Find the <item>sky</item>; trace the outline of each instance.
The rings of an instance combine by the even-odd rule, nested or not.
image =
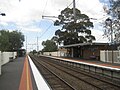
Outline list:
[[[37,49],[37,38],[38,36],[38,40],[39,50],[40,50],[43,48],[41,44],[43,40],[44,41],[47,41],[45,40],[50,39],[54,36],[55,32],[59,27],[57,27],[53,25],[55,20],[55,18],[50,18],[48,17],[42,18],[42,16],[57,16],[60,14],[61,10],[65,9],[67,7],[72,8],[73,6],[72,4],[73,0],[0,0],[0,13],[4,13],[7,15],[5,16],[0,16],[0,30],[2,29],[11,30],[9,31],[17,30],[21,32],[25,35],[25,39],[24,46],[23,48],[27,48],[28,51],[35,49]],[[97,20],[90,20],[93,22],[94,26],[93,30],[92,28],[92,33],[96,38],[96,42],[108,42],[108,39],[103,37],[103,33],[102,22],[108,17],[106,13],[103,9],[103,6],[107,5],[108,1],[109,0],[75,0],[76,2],[76,8],[78,8],[82,13],[87,15],[91,18],[95,18]]]

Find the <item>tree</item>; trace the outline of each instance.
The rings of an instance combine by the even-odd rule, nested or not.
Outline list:
[[[92,23],[87,15],[83,14],[81,14],[81,11],[77,9],[76,10],[76,16],[74,20],[73,9],[67,8],[65,8],[65,9],[60,12],[62,13],[58,16],[58,20],[55,21],[54,25],[57,26],[62,26],[62,28],[57,30],[55,33],[56,37],[58,38],[58,42],[60,43],[64,43],[62,44],[66,45],[80,43],[93,42],[91,41],[95,40],[95,38],[92,34],[91,36],[91,30],[89,29],[93,27],[93,23]]]
[[[57,36],[53,36],[51,40],[56,43],[57,47],[58,50],[58,45],[60,44],[59,39]]]
[[[0,33],[0,51],[7,51],[9,47],[9,31],[1,30]]]
[[[111,37],[109,36],[114,35],[113,42],[116,43],[120,43],[119,39],[120,37],[120,0],[109,0],[110,4],[109,6],[111,6],[107,9],[105,6],[104,9],[107,13],[107,14],[111,16],[111,25],[105,24],[104,27],[105,28],[104,31],[104,35],[108,37],[110,40]],[[108,19],[107,17],[106,21]]]
[[[34,55],[38,52],[35,50],[32,51],[33,55]]]
[[[117,17],[115,18],[120,19],[120,0],[109,0],[110,4],[110,8],[109,11],[111,13],[107,13],[113,16],[111,17]]]
[[[44,48],[41,50],[47,52],[57,51],[57,47],[56,43],[52,40],[45,40],[47,41],[43,41],[42,44]]]
[[[24,36],[21,32],[15,31],[10,32],[7,30],[1,30],[0,33],[0,51],[16,51],[20,49],[23,45],[24,40]]]
[[[11,32],[9,34],[9,42],[10,44],[9,49],[10,51],[15,50],[16,50],[20,49],[23,45],[24,40],[24,36],[21,32],[15,31]]]

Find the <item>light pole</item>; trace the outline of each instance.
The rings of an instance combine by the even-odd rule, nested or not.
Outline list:
[[[112,19],[108,18],[107,18],[105,22],[106,24],[106,25],[110,26],[110,31],[111,31],[110,35],[111,33],[111,41],[112,53],[112,63],[114,63],[113,56],[113,32],[112,23],[113,25]]]
[[[39,50],[38,39],[40,37],[37,37],[37,53]]]
[[[105,22],[106,24],[106,25],[110,26],[111,36],[111,44],[113,44],[113,33],[112,24],[112,20],[109,18],[107,18]]]
[[[27,53],[27,47],[28,49],[27,44],[27,35],[26,38],[26,55]]]

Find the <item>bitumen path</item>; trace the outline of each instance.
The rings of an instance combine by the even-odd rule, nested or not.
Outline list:
[[[20,84],[22,80],[22,78],[23,76],[24,78],[23,72],[25,71],[25,73],[27,72],[23,69],[25,68],[25,64],[26,60],[25,62],[26,58],[25,57],[22,57],[18,58],[14,60],[12,61],[14,62],[10,62],[2,66],[2,74],[0,76],[0,90],[28,90],[23,88],[25,87],[22,87],[22,89],[20,89]],[[37,87],[33,76],[30,66],[29,68],[30,76],[28,73],[29,77],[27,77],[25,81],[25,78],[24,79],[23,83],[24,82],[26,81],[30,81],[31,79],[32,84],[32,89],[27,89],[30,90],[37,90]],[[29,78],[30,78],[30,80],[27,79]],[[29,63],[28,64],[29,66]]]

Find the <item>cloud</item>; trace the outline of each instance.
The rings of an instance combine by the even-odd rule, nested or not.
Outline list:
[[[93,42],[102,42],[107,43],[108,41],[109,43],[108,38],[103,37],[104,32],[99,30],[93,29],[92,31],[92,35],[94,35],[96,39],[97,40]]]
[[[40,21],[41,20],[41,17],[43,15],[51,16],[52,15],[52,16],[57,16],[58,14],[60,14],[60,11],[59,10],[62,10],[67,7],[68,4],[69,5],[71,3],[71,0],[65,0],[65,1],[64,0],[48,0],[48,2],[46,6],[46,1],[44,1],[44,3],[40,2],[40,0],[35,0],[35,1],[33,1],[32,0],[29,2],[29,5],[26,6],[26,3],[28,3],[28,2],[27,2],[28,0],[23,0],[24,2],[21,1],[23,4],[20,5],[19,7],[19,9],[16,9],[17,11],[13,12],[11,16],[8,17],[12,17],[11,20],[14,20],[17,23],[19,22],[19,23],[24,23],[25,22],[29,23],[31,21],[35,20],[35,21]],[[93,0],[93,3],[92,4],[89,4],[91,2],[87,0],[80,0],[80,2],[76,2],[76,5],[78,9],[80,9],[82,11],[82,13],[84,13],[87,14],[90,18],[93,18],[94,17],[98,19],[103,17],[105,13],[104,12],[102,8],[102,4],[99,2],[99,0]],[[39,5],[38,3],[40,3]],[[13,15],[14,17],[12,17]],[[26,3],[25,2],[26,1]],[[63,2],[65,2],[63,3]],[[43,12],[45,12],[43,13]],[[12,18],[14,18],[12,19]],[[39,1],[39,2],[38,1]],[[72,5],[71,5],[72,6]],[[14,16],[15,15],[15,16]]]
[[[28,22],[32,20],[34,20],[41,19],[41,15],[42,11],[41,13],[42,6],[41,8],[42,5],[38,4],[42,2],[40,2],[42,0],[34,0],[30,1],[28,0],[24,0],[19,3],[20,2],[14,2],[18,0],[4,0],[7,1],[9,2],[6,2],[2,1],[4,2],[1,1],[2,4],[1,3],[0,6],[1,4],[3,8],[2,7],[2,12],[4,10],[6,14],[6,18],[2,19],[2,20],[6,21],[21,22]],[[35,1],[40,1],[38,2]]]
[[[22,31],[27,32],[41,32],[42,30],[43,29],[36,27],[38,26],[30,25],[24,25],[17,27],[20,28]]]
[[[47,16],[51,15],[58,16],[56,15],[60,14],[60,10],[62,10],[68,6],[72,1],[70,0],[21,0],[21,2],[20,2],[17,0],[4,0],[0,1],[0,6],[2,7],[1,10],[5,12],[7,16],[5,18],[1,18],[1,20],[8,22],[6,21],[12,21],[16,23],[31,22],[29,21],[37,20],[35,21],[41,20],[41,17],[44,13],[44,15],[49,15]],[[90,4],[91,2],[91,0],[82,0],[78,1],[76,0],[76,7],[82,11],[82,13],[84,13],[90,16],[90,17],[94,17],[98,18],[102,16],[103,12],[102,5],[103,7],[102,3],[99,2],[99,0],[92,0],[92,4]],[[72,4],[71,7],[73,6]]]
[[[77,6],[82,12],[83,13],[87,14],[90,18],[99,18],[103,17],[103,16],[105,13],[103,9],[103,4],[98,1],[100,0],[92,0],[92,2],[91,4],[91,0],[80,0],[77,4]]]
[[[37,32],[41,32],[41,29],[36,28],[32,28],[28,27],[30,28],[26,27],[28,28],[22,28],[22,30],[26,31]]]
[[[1,25],[5,26],[7,28],[8,24],[9,25],[9,29],[14,27],[19,29],[23,29],[21,30],[25,32],[31,31],[29,32],[41,32],[41,33],[45,31],[48,26],[44,23],[47,22],[48,24],[47,20],[43,22],[42,21],[42,15],[51,16],[57,16],[59,15],[61,10],[62,10],[68,6],[72,7],[74,6],[69,4],[71,4],[73,0],[21,0],[21,2],[18,1],[20,0],[0,0],[0,12],[2,12],[6,13],[6,16],[4,17],[0,16],[0,19]],[[97,20],[97,22],[93,20],[95,24],[93,24],[96,25],[94,31],[93,29],[93,34],[96,35],[97,40],[99,40],[100,37],[102,37],[102,32],[103,34],[102,28],[97,24],[96,23],[102,22],[106,17],[106,14],[103,9],[103,3],[100,2],[100,0],[75,0],[76,2],[76,7],[81,10],[82,13],[86,14],[91,18],[96,18]],[[39,24],[41,20],[42,25],[43,24],[45,25],[38,26],[38,22]],[[45,35],[49,37],[50,35],[51,34],[47,35]],[[51,31],[50,33],[55,33]],[[12,24],[10,23],[8,22],[12,22]],[[103,18],[104,16],[105,18]],[[53,23],[52,21],[51,23]],[[12,26],[13,25],[13,27]]]
[[[6,22],[0,22],[0,25],[7,26],[9,24]]]

